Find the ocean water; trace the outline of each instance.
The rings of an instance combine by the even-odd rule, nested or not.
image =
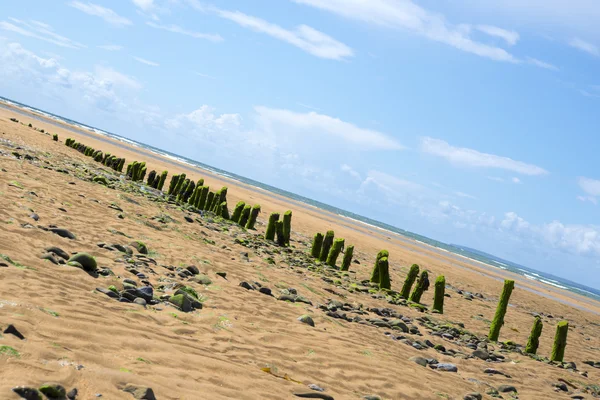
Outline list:
[[[443,252],[475,262],[482,263],[489,267],[509,271],[541,284],[570,291],[589,298],[600,301],[600,291],[572,281],[526,267],[465,246],[445,243],[378,221],[290,192],[215,167],[133,140],[50,113],[0,96],[0,106],[4,103],[39,114],[51,121],[55,121],[55,125],[65,128],[61,123],[66,123],[77,128],[72,130],[76,132],[82,131],[107,137],[117,140],[125,145],[138,147],[169,159],[207,170],[211,172],[249,185],[261,190],[277,194],[319,209],[327,211],[360,224],[367,225],[375,229],[391,232],[416,241],[423,244],[435,247],[437,251]],[[25,114],[30,118],[30,114]]]

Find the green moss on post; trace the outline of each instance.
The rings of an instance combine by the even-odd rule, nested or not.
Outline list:
[[[168,171],[163,171],[161,174],[160,179],[156,188],[162,191],[165,182],[168,174]]]
[[[124,165],[125,161],[125,159],[123,158],[121,158],[119,163],[118,166],[118,172],[122,172],[123,170]]]
[[[246,204],[243,209],[242,212],[241,217],[240,215],[239,225],[243,227],[250,222],[251,213],[252,209],[250,205]]]
[[[224,186],[224,187],[221,188],[220,193],[220,203],[225,202],[227,199],[226,200],[228,188]]]
[[[537,350],[539,346],[539,338],[541,335],[543,327],[543,323],[540,316],[536,316],[534,322],[525,350],[525,352],[532,354],[536,354]]]
[[[277,221],[275,222],[276,240],[279,246],[285,246],[285,242],[284,225],[283,221]]]
[[[329,254],[330,249],[333,244],[335,233],[334,235],[334,231],[330,230],[328,231],[327,231],[323,240],[321,251],[320,256],[319,254],[319,259],[322,263],[326,261]]]
[[[354,247],[353,245],[349,245],[346,249],[344,255],[343,261],[342,262],[341,271],[348,271],[350,267],[352,260]]]
[[[379,264],[379,260],[385,257],[389,257],[389,252],[386,250],[381,250],[377,255],[376,259],[372,273],[370,280],[373,284],[374,283],[380,284]]]
[[[53,134],[53,141],[58,141],[58,134]]]
[[[429,289],[430,284],[427,271],[422,271],[418,281],[409,300],[415,303],[420,303],[421,299],[423,293]]]
[[[208,196],[209,192],[209,187],[207,186],[203,186],[200,193],[200,198],[197,207],[200,211],[205,209]]]
[[[401,290],[400,295],[406,299],[409,299],[411,289],[419,273],[419,267],[417,264],[413,264],[411,267]]]
[[[180,187],[176,194],[177,197],[177,201],[181,201],[183,199],[185,192],[186,194],[187,189],[190,184],[190,179],[185,179],[183,183]]]
[[[177,185],[174,189],[173,195],[176,196],[181,192],[182,188],[186,181],[186,175],[187,174],[183,173],[179,176],[178,182],[177,180]],[[189,180],[187,180],[187,181],[189,185]]]
[[[276,227],[276,222],[279,221],[280,214],[275,212],[270,215],[268,222],[267,228],[265,234],[265,239],[269,240],[273,240],[275,239]]]
[[[153,170],[148,174],[147,184],[148,186],[153,187],[154,183],[155,178],[156,180],[156,172],[157,171]]]
[[[292,211],[290,210],[289,210],[284,213],[283,220],[283,231],[285,239],[285,244],[288,245],[290,244],[291,230]]]
[[[186,188],[186,190],[182,193],[181,198],[181,199],[183,202],[187,202],[194,191],[195,189],[195,185],[194,181],[191,180]]]
[[[226,201],[225,201],[221,203],[219,207],[219,214],[222,218],[227,219],[231,218],[230,217]]]
[[[341,238],[336,238],[333,243],[327,258],[326,263],[328,265],[332,267],[336,266],[337,259],[343,248],[345,243],[345,240]]]
[[[180,177],[179,175],[175,175],[171,178],[169,187],[167,193],[169,195],[173,195],[176,187],[178,183]],[[129,166],[128,169],[129,171]]]
[[[435,284],[434,301],[433,306],[433,310],[439,312],[437,313],[443,314],[443,310],[445,290],[445,278],[442,274],[436,278]]]
[[[259,213],[260,215],[261,209],[260,205],[257,204],[252,207],[246,226],[245,224],[246,229],[254,229]],[[240,223],[240,225],[244,226],[244,225]]]
[[[551,357],[550,356],[551,361],[563,362],[565,350],[567,342],[568,326],[568,321],[560,321],[557,326]]]
[[[245,206],[245,202],[241,201],[239,201],[236,205],[233,212],[231,219],[233,221],[237,223],[239,223],[242,212]]]
[[[215,193],[211,191],[208,194],[204,209],[208,211],[210,211],[210,207],[212,206],[215,196]]]
[[[314,236],[311,251],[311,256],[315,258],[319,258],[322,247],[324,236],[323,238],[323,234],[317,232]]]
[[[505,280],[503,290],[498,303],[494,318],[492,321],[488,337],[492,341],[498,341],[500,331],[504,323],[504,316],[505,316],[511,294],[514,288],[514,280]]]
[[[378,260],[379,278],[380,279],[379,284],[380,289],[391,289],[391,282],[389,274],[389,268],[388,257],[383,257]]]

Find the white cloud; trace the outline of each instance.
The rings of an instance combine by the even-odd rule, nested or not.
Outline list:
[[[455,191],[454,194],[459,197],[467,198],[476,200],[478,198],[474,196],[460,191]]]
[[[586,202],[590,202],[596,205],[598,204],[598,200],[595,197],[591,196],[577,196],[577,198],[579,201]]]
[[[429,11],[408,0],[397,1],[393,0],[372,0],[368,1],[360,0],[292,0],[297,3],[304,4],[325,10],[347,18],[356,20],[388,28],[404,30],[431,40],[449,45],[463,51],[483,57],[498,61],[516,63],[520,61],[511,54],[502,48],[493,45],[489,45],[472,39],[469,35],[471,27],[465,24],[455,25],[451,24],[441,15]],[[509,40],[514,40],[514,36],[509,36]]]
[[[160,64],[157,63],[140,57],[134,56],[133,58],[137,61],[143,64],[148,65],[154,67],[158,67]]]
[[[565,251],[572,254],[588,256],[600,256],[600,228],[592,225],[565,224],[559,221],[553,221],[549,223],[538,225],[532,224],[513,212],[507,212],[500,224],[500,229],[506,232],[514,235],[521,239],[525,239],[543,246],[549,245],[554,248]]]
[[[579,38],[573,38],[569,43],[569,45],[577,49],[596,57],[600,57],[600,49],[595,45]]]
[[[393,138],[377,131],[358,127],[355,125],[330,116],[314,112],[304,113],[299,113],[284,109],[275,109],[262,106],[259,106],[254,108],[258,115],[262,125],[271,126],[279,123],[282,127],[281,132],[285,133],[285,129],[300,132],[307,138],[310,134],[319,136],[328,135],[348,143],[359,146],[363,149],[401,150],[405,147]]]
[[[214,42],[219,42],[224,40],[220,35],[216,34],[212,34],[196,32],[187,30],[179,26],[175,25],[164,25],[158,24],[154,22],[148,21],[147,25],[153,28],[163,30],[188,36],[199,39],[203,39],[208,40]]]
[[[215,77],[210,75],[198,72],[194,72],[195,75],[205,78],[213,80],[216,79]]]
[[[340,167],[340,168],[342,171],[347,173],[354,178],[359,181],[362,181],[362,179],[361,175],[350,166],[346,164],[342,164]]]
[[[217,14],[223,18],[230,20],[243,27],[251,29],[255,31],[263,33],[293,45],[317,57],[335,60],[342,60],[353,56],[354,52],[350,47],[323,33],[307,25],[300,25],[294,30],[289,30],[259,18],[255,17],[236,11],[216,10]]]
[[[578,177],[578,184],[583,191],[588,195],[595,198],[600,196],[600,180],[593,179],[584,177]]]
[[[153,0],[132,0],[132,1],[135,5],[137,7],[144,11],[149,11],[154,8],[154,4]]]
[[[100,66],[95,67],[94,71],[81,71],[71,70],[60,64],[55,58],[43,58],[24,48],[18,43],[11,43],[0,39],[0,63],[4,66],[0,71],[0,81],[6,85],[10,83],[16,85],[24,90],[30,88],[44,96],[66,103],[64,107],[83,107],[87,105],[93,108],[95,112],[99,110],[108,111],[123,111],[129,109],[122,99],[136,92],[143,87],[135,78],[124,75],[111,68]]]
[[[42,22],[31,20],[27,22],[19,20],[14,18],[10,18],[11,22],[4,21],[0,21],[0,29],[8,31],[54,44],[61,47],[76,49],[86,48],[86,46],[82,44],[60,35],[54,32],[51,26]]]
[[[108,51],[119,51],[123,49],[123,46],[119,45],[99,45],[98,48]]]
[[[511,180],[513,183],[518,184],[522,184],[522,181],[517,177],[513,177]]]
[[[508,45],[512,46],[516,44],[521,36],[517,32],[513,31],[506,30],[495,26],[487,25],[477,25],[476,29],[488,35],[492,36],[497,37],[504,40]]]
[[[546,170],[538,166],[514,160],[510,158],[481,152],[473,149],[456,147],[451,145],[443,140],[426,137],[421,139],[421,151],[446,159],[452,163],[472,167],[493,168],[502,169],[526,175],[543,175],[548,173]]]
[[[78,1],[73,1],[69,3],[70,6],[79,10],[89,15],[96,16],[102,18],[106,22],[115,26],[119,26],[120,27],[125,26],[132,25],[132,22],[128,19],[119,15],[111,9],[89,2],[85,3]]]
[[[527,57],[526,59],[528,63],[541,68],[550,70],[554,71],[558,71],[559,69],[558,67],[554,65],[540,60],[532,57]]]
[[[199,129],[210,133],[226,131],[233,131],[240,128],[242,119],[239,114],[215,114],[216,108],[206,105],[204,105],[199,108],[187,114],[181,114],[167,121],[167,126],[172,129],[181,129],[182,127],[192,125],[195,129]]]

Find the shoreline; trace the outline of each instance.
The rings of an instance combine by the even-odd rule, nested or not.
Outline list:
[[[0,106],[6,110],[15,112],[25,117],[29,117],[62,129],[67,129],[75,135],[81,135],[91,140],[96,140],[121,149],[159,161],[189,172],[198,173],[209,175],[214,179],[238,186],[255,193],[266,194],[283,203],[291,203],[309,213],[315,213],[333,225],[340,224],[359,233],[365,233],[375,235],[386,241],[391,235],[408,251],[418,252],[422,255],[435,260],[447,263],[452,267],[457,267],[482,274],[489,278],[496,280],[511,279],[515,280],[518,286],[533,293],[578,309],[600,315],[600,301],[577,293],[535,280],[530,279],[523,275],[507,270],[440,248],[383,228],[320,208],[302,201],[243,182],[239,180],[182,160],[174,156],[169,156],[135,144],[131,139],[118,139],[106,134],[101,134],[64,121],[60,121],[38,112],[20,107],[19,105],[1,100]]]

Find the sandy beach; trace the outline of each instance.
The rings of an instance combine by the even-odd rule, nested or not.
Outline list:
[[[22,340],[10,333],[0,336],[0,399],[19,399],[11,390],[15,386],[39,387],[43,382],[56,382],[68,389],[77,388],[79,398],[133,399],[132,394],[122,390],[128,384],[151,388],[158,399],[293,399],[297,393],[325,394],[337,399],[361,399],[368,395],[386,399],[462,399],[468,393],[477,392],[487,399],[502,385],[515,387],[518,391],[499,393],[505,398],[535,399],[590,398],[600,379],[600,371],[583,361],[600,361],[600,305],[593,300],[444,252],[401,236],[377,229],[111,139],[4,108],[0,109],[0,249],[5,267],[0,267],[0,329],[13,325],[26,338]],[[262,205],[256,230],[246,230],[208,215],[201,216],[150,192],[64,144],[67,137],[127,160],[146,161],[149,170],[170,171],[166,186],[173,175],[183,173],[196,182],[201,177],[212,190],[228,186],[227,200],[230,212],[238,201]],[[399,290],[412,263],[428,271],[431,281],[444,274],[447,285],[443,316],[389,301],[383,293],[359,290],[370,276],[377,252],[388,249],[392,289]],[[570,323],[565,360],[576,365],[555,365],[533,359],[509,345],[486,343],[488,359],[473,357],[473,351],[487,334],[505,278],[516,282],[499,340],[525,346],[536,314],[542,315],[544,326],[537,355],[549,357],[557,322],[563,319]],[[187,313],[162,300],[146,306],[116,300],[99,291],[113,285],[121,291],[127,278],[139,286],[152,286],[156,297],[173,293],[180,284],[194,288],[202,300],[202,309]],[[317,265],[307,257],[314,233],[330,230],[355,247],[353,263],[348,274]],[[113,274],[97,275],[39,258],[52,245],[70,253],[85,252],[95,256],[99,267],[110,269]],[[263,239],[269,214],[293,210],[290,248],[282,248]],[[106,249],[114,244],[127,245],[142,240],[150,251],[144,256]],[[413,362],[413,356],[455,365],[458,372],[442,371]],[[408,332],[366,322],[384,318],[404,321]],[[213,283],[204,284],[178,273],[193,265]],[[68,229],[76,237],[70,240],[46,230],[50,226]],[[423,295],[422,304],[429,310],[433,301],[433,286]],[[297,292],[306,302],[277,300]],[[91,181],[98,174],[115,183],[107,186]],[[314,320],[314,328],[297,320],[307,314]],[[377,314],[386,308],[392,309],[393,317]],[[255,290],[240,287],[240,282],[249,282]],[[271,295],[260,292],[258,284],[271,290]],[[454,336],[439,333],[454,328]],[[315,391],[307,385],[316,385],[326,391]],[[58,142],[46,133],[58,134]],[[555,387],[562,382],[568,391]]]

